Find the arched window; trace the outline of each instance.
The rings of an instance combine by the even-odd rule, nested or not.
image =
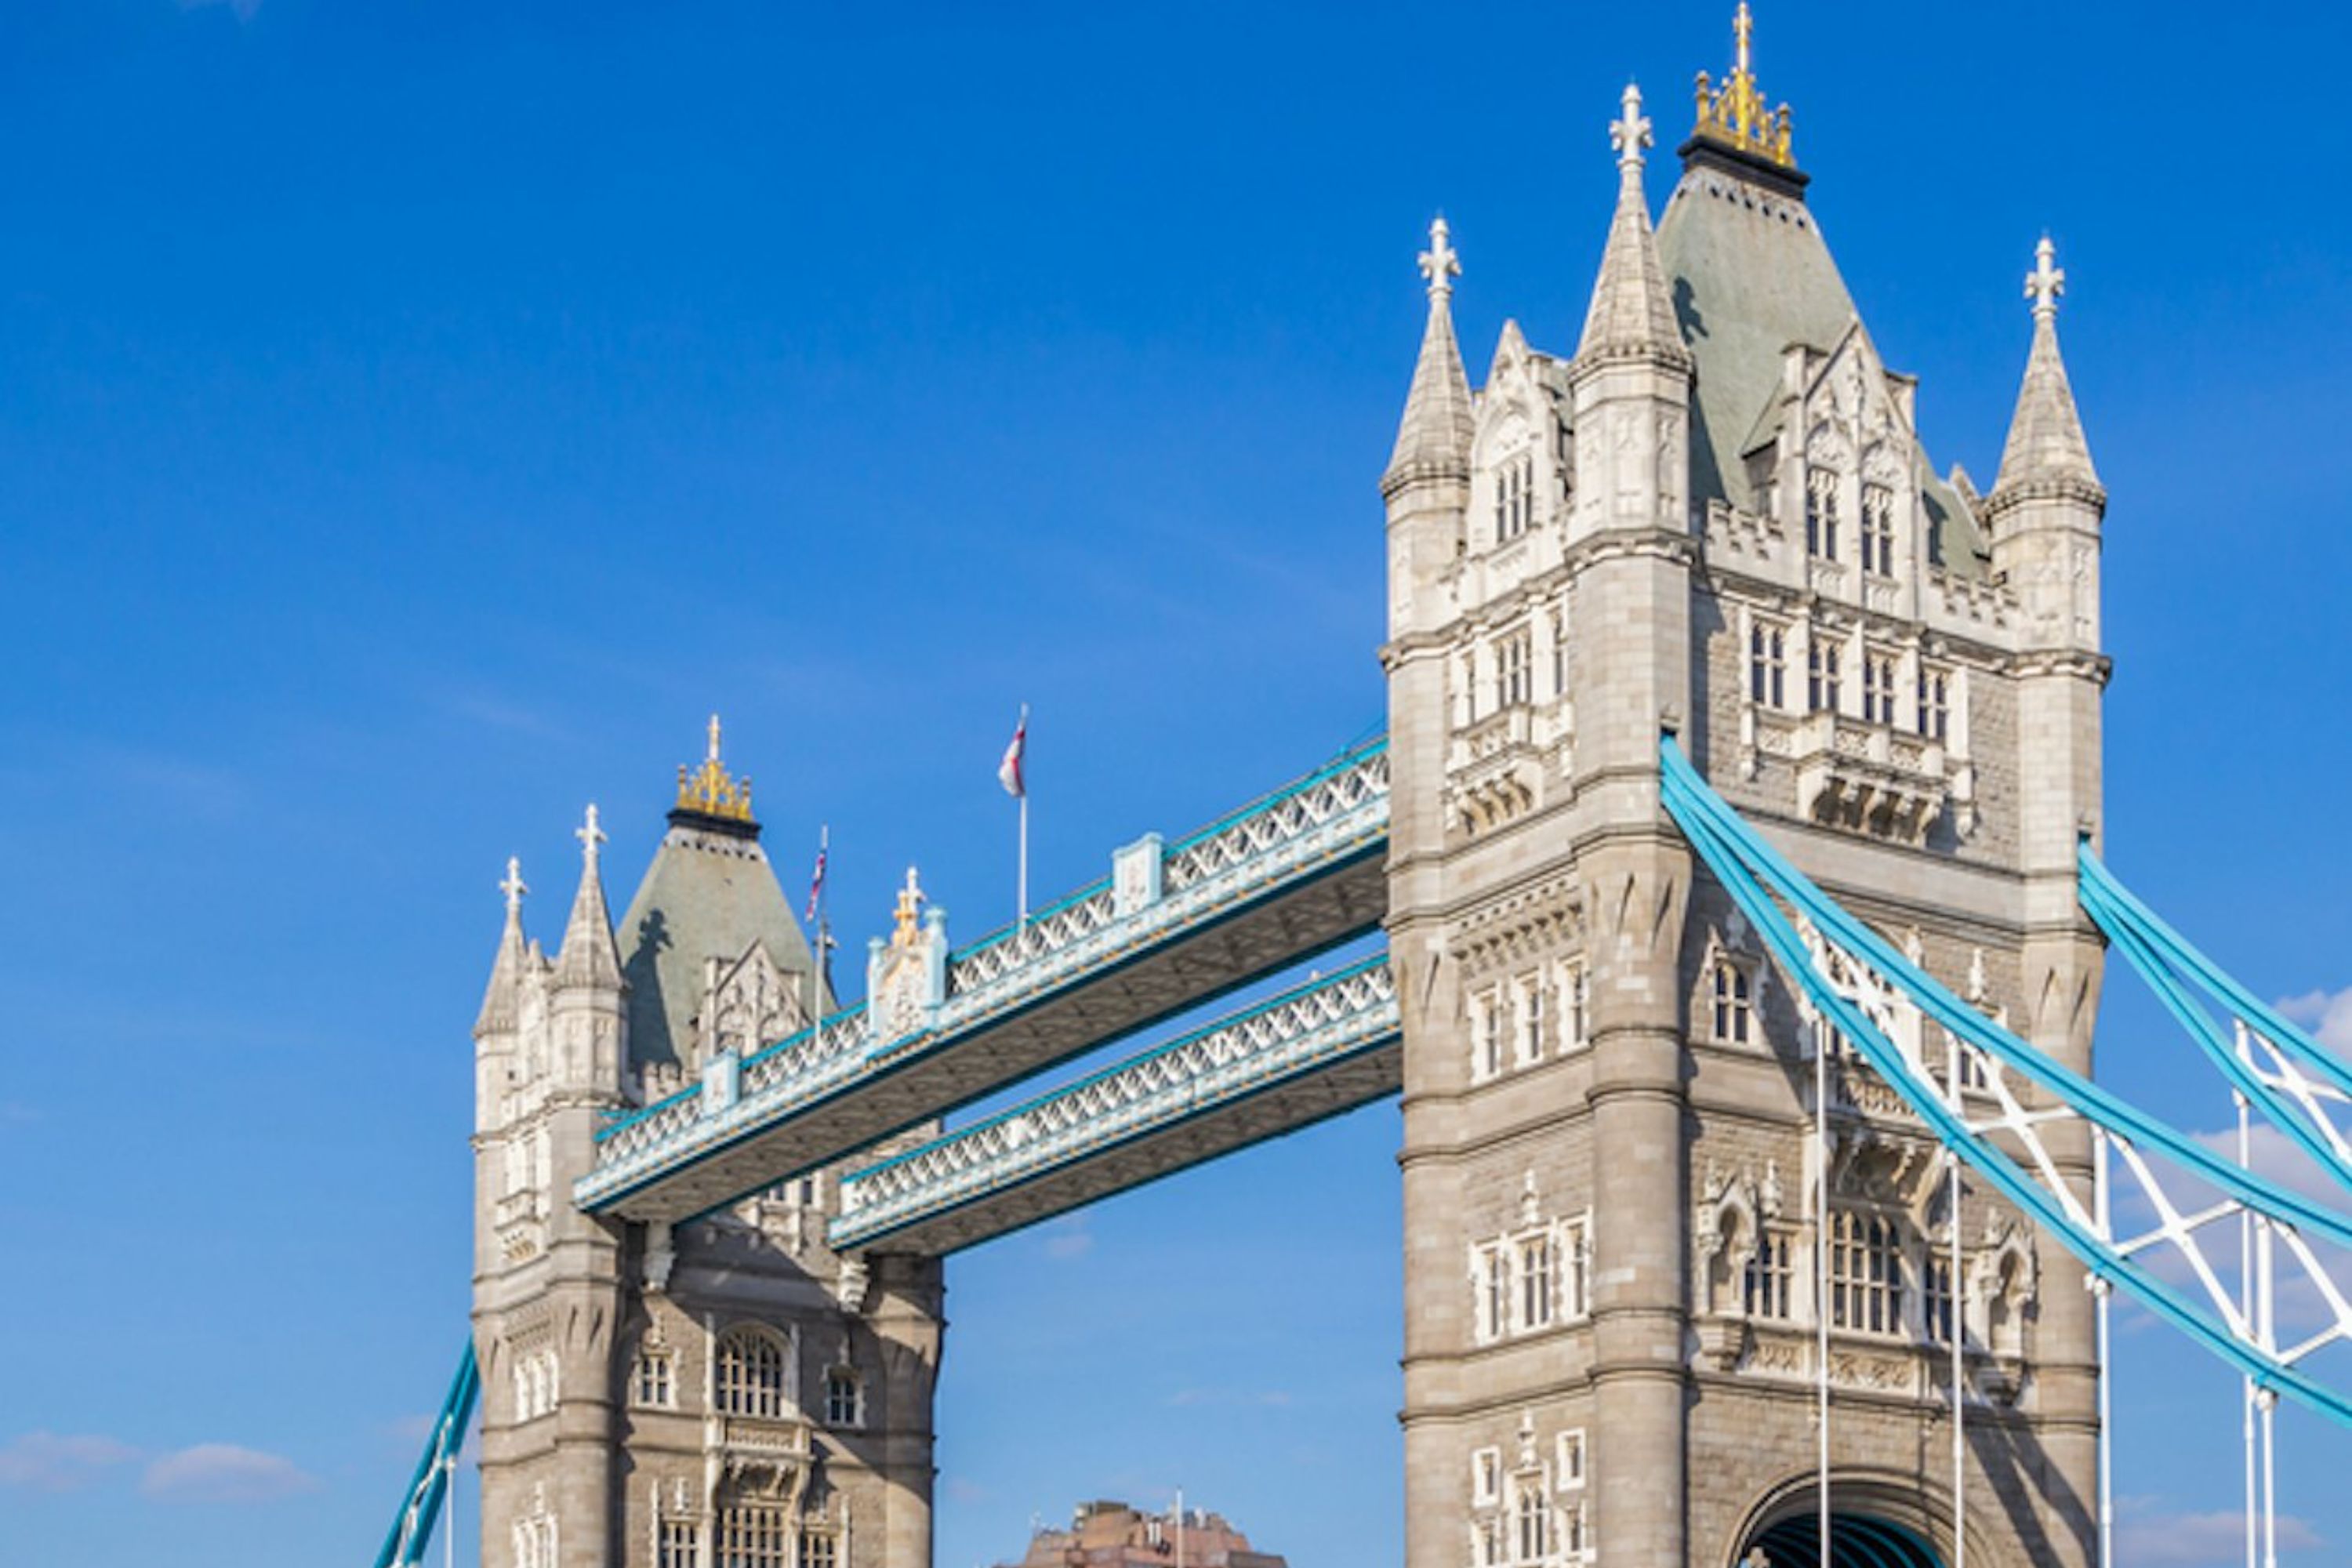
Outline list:
[[[1515,1506],[1517,1561],[1525,1563],[1541,1563],[1549,1553],[1549,1503],[1538,1480],[1520,1484]]]
[[[747,1326],[730,1330],[719,1341],[717,1371],[717,1407],[720,1415],[777,1419],[784,1414],[785,1390],[784,1352],[779,1342],[765,1331]]]
[[[827,1426],[838,1428],[856,1428],[863,1424],[864,1415],[861,1381],[854,1370],[836,1366],[827,1372],[825,1382],[825,1418]]]
[[[1746,966],[1727,956],[1718,956],[1713,966],[1711,979],[1711,1019],[1713,1037],[1721,1044],[1748,1045],[1753,1038],[1753,981]]]

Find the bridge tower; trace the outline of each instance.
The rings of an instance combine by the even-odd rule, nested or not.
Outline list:
[[[1711,1568],[1814,1561],[1819,1387],[1827,1383],[1831,1529],[1890,1561],[1951,1563],[1956,1524],[1950,1335],[1963,1334],[1965,1460],[1956,1514],[1972,1565],[2085,1564],[2095,1540],[2097,1395],[2091,1304],[2075,1267],[1972,1184],[1953,1209],[1946,1168],[1915,1120],[1780,982],[1726,896],[1700,874],[1660,805],[1658,737],[1675,731],[1714,784],[1817,879],[1969,998],[2086,1069],[2102,950],[2074,900],[2073,846],[2100,805],[2099,490],[2057,351],[2051,258],[2037,268],[2029,371],[1993,493],[1930,467],[1915,427],[1916,383],[1878,358],[1808,205],[1787,107],[1770,110],[1757,84],[1744,4],[1730,74],[1699,80],[1697,122],[1655,228],[1643,188],[1652,127],[1631,87],[1613,128],[1621,185],[1578,345],[1561,358],[1506,322],[1482,388],[1469,389],[1452,323],[1453,236],[1433,228],[1427,328],[1386,476],[1392,812],[1389,928],[1403,1025],[1407,1568]],[[1830,1085],[1816,1138],[1815,1072]]]
[[[524,937],[520,869],[509,864],[505,928],[475,1034],[477,1044],[475,1342],[483,1375],[482,1563],[517,1568],[923,1568],[930,1554],[931,1408],[942,1326],[940,1271],[935,1258],[841,1259],[825,1247],[824,1224],[836,1206],[835,1172],[800,1174],[672,1227],[599,1218],[572,1205],[572,1184],[591,1168],[597,1131],[614,1118],[732,1072],[745,1051],[789,1036],[831,998],[761,847],[749,788],[722,765],[715,717],[704,763],[681,777],[666,834],[615,933],[601,881],[602,827],[589,808],[580,882],[554,958]]]

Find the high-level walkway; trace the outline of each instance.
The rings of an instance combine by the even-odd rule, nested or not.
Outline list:
[[[1379,927],[1386,907],[1384,857],[1389,820],[1388,757],[1384,740],[1343,753],[1309,774],[1165,847],[1150,837],[1119,855],[1114,875],[1079,889],[1027,920],[948,956],[940,994],[920,1026],[884,1039],[861,1004],[751,1056],[713,1062],[701,1082],[615,1123],[600,1133],[595,1166],[573,1189],[583,1210],[635,1220],[675,1223],[856,1152]]]
[[[1235,1014],[1034,1100],[845,1177],[841,1185],[842,1215],[829,1226],[829,1245],[845,1253],[877,1247],[944,1255],[1370,1102],[1402,1088],[1402,1041],[1395,993],[1383,953]]]

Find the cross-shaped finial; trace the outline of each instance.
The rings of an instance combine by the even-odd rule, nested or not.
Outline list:
[[[710,717],[708,727],[708,759],[716,763],[720,759],[720,743],[721,729],[719,718],[715,712]]]
[[[575,837],[583,842],[584,858],[592,867],[598,859],[599,847],[609,838],[599,826],[598,807],[592,803],[586,807],[584,825],[575,831]]]
[[[2054,318],[2059,296],[2063,292],[2065,275],[2063,269],[2054,267],[2054,244],[2046,235],[2037,245],[2035,270],[2025,278],[2024,295],[2033,301],[2032,311],[2037,319]]]
[[[1741,0],[1735,16],[1736,71],[1744,76],[1750,72],[1750,41],[1753,24],[1747,0]]]
[[[1641,95],[1637,85],[1629,81],[1622,97],[1622,115],[1610,126],[1612,142],[1618,153],[1621,169],[1633,170],[1640,168],[1643,163],[1643,152],[1654,143],[1651,121],[1641,113]]]
[[[506,876],[499,885],[501,892],[505,895],[507,910],[510,916],[519,914],[522,896],[529,890],[520,873],[519,857],[510,857],[507,863]]]
[[[1452,278],[1461,275],[1461,268],[1457,254],[1449,244],[1450,229],[1441,215],[1433,219],[1430,230],[1430,248],[1418,257],[1418,266],[1428,282],[1429,292],[1433,301],[1450,296]]]

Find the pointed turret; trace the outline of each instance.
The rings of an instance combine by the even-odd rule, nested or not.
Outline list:
[[[1429,310],[1424,333],[1391,458],[1381,481],[1384,495],[1420,477],[1466,478],[1473,434],[1471,394],[1450,314],[1451,279],[1461,272],[1458,257],[1449,245],[1449,227],[1441,216],[1431,226],[1430,248],[1418,258],[1428,283]]]
[[[483,1001],[473,1032],[478,1042],[493,1034],[511,1034],[518,1026],[522,979],[527,964],[527,949],[520,919],[521,899],[530,890],[520,879],[519,858],[509,858],[506,877],[499,885],[506,902],[506,921]]]
[[[2105,493],[2096,477],[2060,351],[2055,324],[2058,299],[2064,289],[2065,274],[2053,265],[2054,247],[2046,236],[2037,246],[2035,270],[2025,278],[2025,296],[2032,300],[2033,335],[2019,397],[2005,443],[1993,492],[1995,503],[2032,491],[2075,492],[2074,498],[2104,508]]]
[[[1646,204],[1643,180],[1643,151],[1653,144],[1651,121],[1642,114],[1639,88],[1629,82],[1622,94],[1622,117],[1610,127],[1622,176],[1616,207],[1577,353],[1579,363],[1642,357],[1670,366],[1689,367],[1690,357],[1676,323]]]
[[[583,872],[555,965],[553,982],[558,989],[586,986],[619,991],[622,986],[621,964],[600,877],[600,847],[608,838],[599,826],[597,808],[592,804],[587,807],[584,826],[574,833],[583,845]]]

